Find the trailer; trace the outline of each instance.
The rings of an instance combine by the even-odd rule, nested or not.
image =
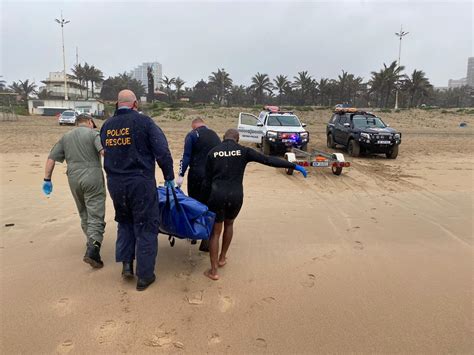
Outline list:
[[[307,152],[296,148],[292,148],[289,152],[285,153],[285,159],[288,161],[304,167],[313,167],[318,168],[331,167],[332,172],[336,175],[340,175],[344,167],[350,167],[350,162],[345,161],[344,155],[341,153],[329,153],[318,150],[312,150],[312,152]],[[292,175],[295,170],[290,168],[285,170],[288,175]]]

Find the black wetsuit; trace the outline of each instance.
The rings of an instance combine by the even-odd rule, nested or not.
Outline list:
[[[207,203],[210,210],[216,213],[216,222],[222,222],[226,219],[235,219],[240,211],[243,201],[243,186],[242,184],[244,173],[247,163],[251,162],[255,162],[274,167],[281,168],[295,168],[295,164],[279,158],[264,155],[251,148],[248,148],[240,145],[233,140],[227,139],[210,151],[207,157],[206,168],[206,175],[203,193],[207,199]]]
[[[189,170],[187,182],[188,195],[193,198],[201,202],[205,203],[202,193],[202,184],[205,177],[205,167],[207,155],[211,149],[221,143],[220,139],[214,131],[205,126],[201,126],[196,129],[189,132],[185,139],[183,158],[180,163],[179,174],[180,176],[184,176],[189,165]]]

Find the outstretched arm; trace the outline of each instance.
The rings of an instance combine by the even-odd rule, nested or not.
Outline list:
[[[296,164],[287,161],[276,157],[268,156],[258,152],[254,149],[248,148],[247,151],[247,162],[255,162],[269,166],[280,168],[295,168]]]

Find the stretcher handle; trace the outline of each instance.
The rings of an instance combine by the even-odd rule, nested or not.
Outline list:
[[[166,205],[169,206],[170,206],[170,196],[169,191],[171,188],[173,196],[175,203],[176,206],[181,210],[182,210],[182,207],[179,202],[177,196],[176,192],[174,187],[171,187],[167,186],[166,189],[166,197],[167,197],[166,201]]]

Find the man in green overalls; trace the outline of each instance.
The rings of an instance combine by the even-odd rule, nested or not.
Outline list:
[[[84,114],[77,116],[76,123],[77,127],[63,136],[52,149],[46,162],[45,175],[43,186],[43,192],[48,196],[52,191],[53,187],[51,178],[56,162],[67,161],[67,173],[69,185],[81,219],[81,227],[87,239],[87,248],[83,261],[95,268],[104,267],[100,255],[100,251],[105,225],[105,203],[106,193],[100,157],[103,153],[103,148],[101,144],[99,133],[95,130],[96,126],[91,116]]]

